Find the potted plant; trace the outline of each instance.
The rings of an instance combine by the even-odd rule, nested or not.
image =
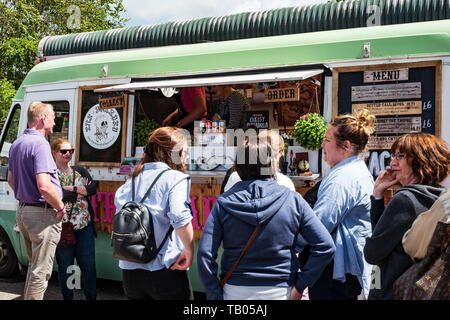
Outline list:
[[[296,140],[303,148],[311,150],[315,150],[321,147],[325,134],[327,128],[327,124],[322,116],[316,113],[309,113],[300,117],[296,122],[294,126],[294,136]]]
[[[155,120],[151,119],[143,119],[145,120],[138,121],[135,125],[134,134],[136,145],[137,146],[146,146],[149,135],[156,129],[160,127],[160,126]]]

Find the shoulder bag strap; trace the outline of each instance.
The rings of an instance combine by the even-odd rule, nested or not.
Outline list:
[[[260,231],[261,225],[258,225],[254,230],[252,234],[247,242],[246,246],[245,246],[240,255],[233,265],[222,280],[221,279],[220,284],[221,288],[223,288],[226,283],[226,282],[231,275],[234,270],[237,266],[244,255],[256,237],[259,231]],[[267,222],[264,223],[264,225],[267,225],[272,219],[279,211],[279,210],[269,218]],[[281,208],[283,207],[282,205]]]
[[[74,205],[74,202],[71,202],[71,207],[68,217],[68,222],[70,222],[70,220],[72,213]],[[73,178],[72,185],[75,186],[75,171],[72,166],[73,176]],[[78,201],[78,196],[77,194],[77,200],[75,201]]]
[[[244,255],[256,237],[259,231],[261,226],[259,224],[254,230],[246,245],[238,258],[222,280],[221,279],[220,284],[221,288],[223,288],[226,282],[231,275],[232,273],[239,263],[241,259]]]

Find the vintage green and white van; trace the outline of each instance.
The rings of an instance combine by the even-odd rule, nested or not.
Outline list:
[[[76,150],[72,163],[86,166],[98,185],[98,194],[91,200],[96,208],[96,261],[98,278],[122,280],[118,264],[112,257],[110,235],[114,206],[114,192],[126,179],[119,166],[124,157],[133,157],[139,153],[135,128],[140,121],[149,117],[161,119],[174,109],[173,88],[231,84],[242,90],[251,103],[251,111],[261,116],[269,128],[278,129],[288,135],[302,110],[279,99],[271,101],[263,96],[265,91],[283,88],[299,88],[300,99],[306,96],[304,104],[315,107],[329,121],[333,115],[351,112],[362,107],[369,108],[378,118],[377,134],[371,142],[367,162],[374,175],[383,169],[389,156],[388,148],[395,137],[406,132],[426,131],[450,140],[450,13],[448,1],[424,1],[408,0],[409,8],[399,6],[390,11],[386,1],[355,1],[269,11],[190,21],[182,23],[140,27],[45,38],[40,43],[39,63],[27,75],[13,100],[6,124],[1,130],[0,151],[0,277],[7,277],[28,263],[23,239],[15,223],[16,198],[7,183],[8,150],[11,144],[26,128],[27,108],[32,101],[39,100],[53,104],[57,115],[57,125],[51,138],[66,137],[73,143]],[[225,171],[191,170],[194,225],[197,239],[218,194]],[[110,117],[111,141],[105,144],[89,142],[89,126],[94,126],[97,119],[86,116],[94,111],[99,99],[117,97],[115,108],[104,109],[105,117]],[[330,169],[321,160],[320,151],[308,152],[313,170],[313,177],[292,176],[298,192],[305,192],[309,180],[318,180]],[[365,9],[379,4],[380,25],[366,25],[370,15]],[[201,291],[195,260],[189,272],[194,290]],[[213,112],[214,96],[208,94],[208,116]],[[197,167],[211,169],[205,161]],[[436,7],[417,6],[430,2]],[[305,92],[314,93],[309,98]]]

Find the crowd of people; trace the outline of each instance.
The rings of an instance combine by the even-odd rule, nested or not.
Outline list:
[[[448,246],[449,191],[439,184],[449,175],[450,153],[445,140],[426,133],[412,133],[399,136],[392,146],[390,167],[382,171],[374,181],[363,159],[369,139],[374,130],[374,117],[365,109],[354,115],[339,115],[330,122],[322,145],[324,161],[332,168],[319,184],[303,197],[296,191],[291,181],[279,172],[279,160],[284,151],[284,141],[276,132],[266,130],[245,137],[238,145],[234,169],[207,220],[198,247],[197,256],[198,274],[208,299],[303,299],[307,291],[310,300],[355,300],[362,296],[368,299],[397,299],[429,296],[442,299],[449,299],[447,277],[430,287],[418,287],[411,291],[415,268],[425,268],[421,261],[435,261],[436,251],[431,256],[430,247],[439,242],[443,233]],[[28,111],[28,128],[11,146],[8,181],[18,200],[17,223],[24,238],[30,263],[25,286],[24,299],[42,299],[51,274],[55,255],[59,269],[59,279],[64,299],[73,299],[73,293],[66,285],[66,270],[76,257],[82,271],[85,299],[96,299],[95,252],[92,209],[86,197],[96,193],[95,184],[85,167],[69,166],[74,149],[69,140],[58,139],[50,146],[45,138],[53,132],[54,113],[51,105],[34,101]],[[141,161],[132,175],[116,192],[115,203],[117,213],[129,200],[145,198],[144,204],[152,214],[155,239],[157,244],[167,240],[153,260],[143,263],[120,260],[125,295],[130,299],[192,299],[192,291],[187,271],[194,259],[194,236],[190,203],[190,180],[184,165],[188,156],[186,137],[176,127],[161,127],[150,135]],[[68,247],[59,246],[63,222],[72,222],[77,243]],[[401,186],[386,206],[384,197],[386,190],[396,184]],[[220,269],[217,260],[220,246],[221,250]],[[147,189],[152,191],[144,198]]]

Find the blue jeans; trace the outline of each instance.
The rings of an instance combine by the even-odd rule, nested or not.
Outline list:
[[[56,259],[58,266],[58,277],[59,283],[64,300],[73,300],[73,289],[69,289],[67,286],[67,279],[71,280],[74,279],[74,270],[72,269],[66,270],[69,266],[74,265],[74,258],[76,258],[77,263],[81,270],[81,285],[85,293],[86,300],[96,300],[96,276],[94,228],[92,221],[84,228],[79,230],[75,230],[76,244],[66,248],[58,247],[56,250]],[[77,284],[77,280],[68,282],[71,284]]]

